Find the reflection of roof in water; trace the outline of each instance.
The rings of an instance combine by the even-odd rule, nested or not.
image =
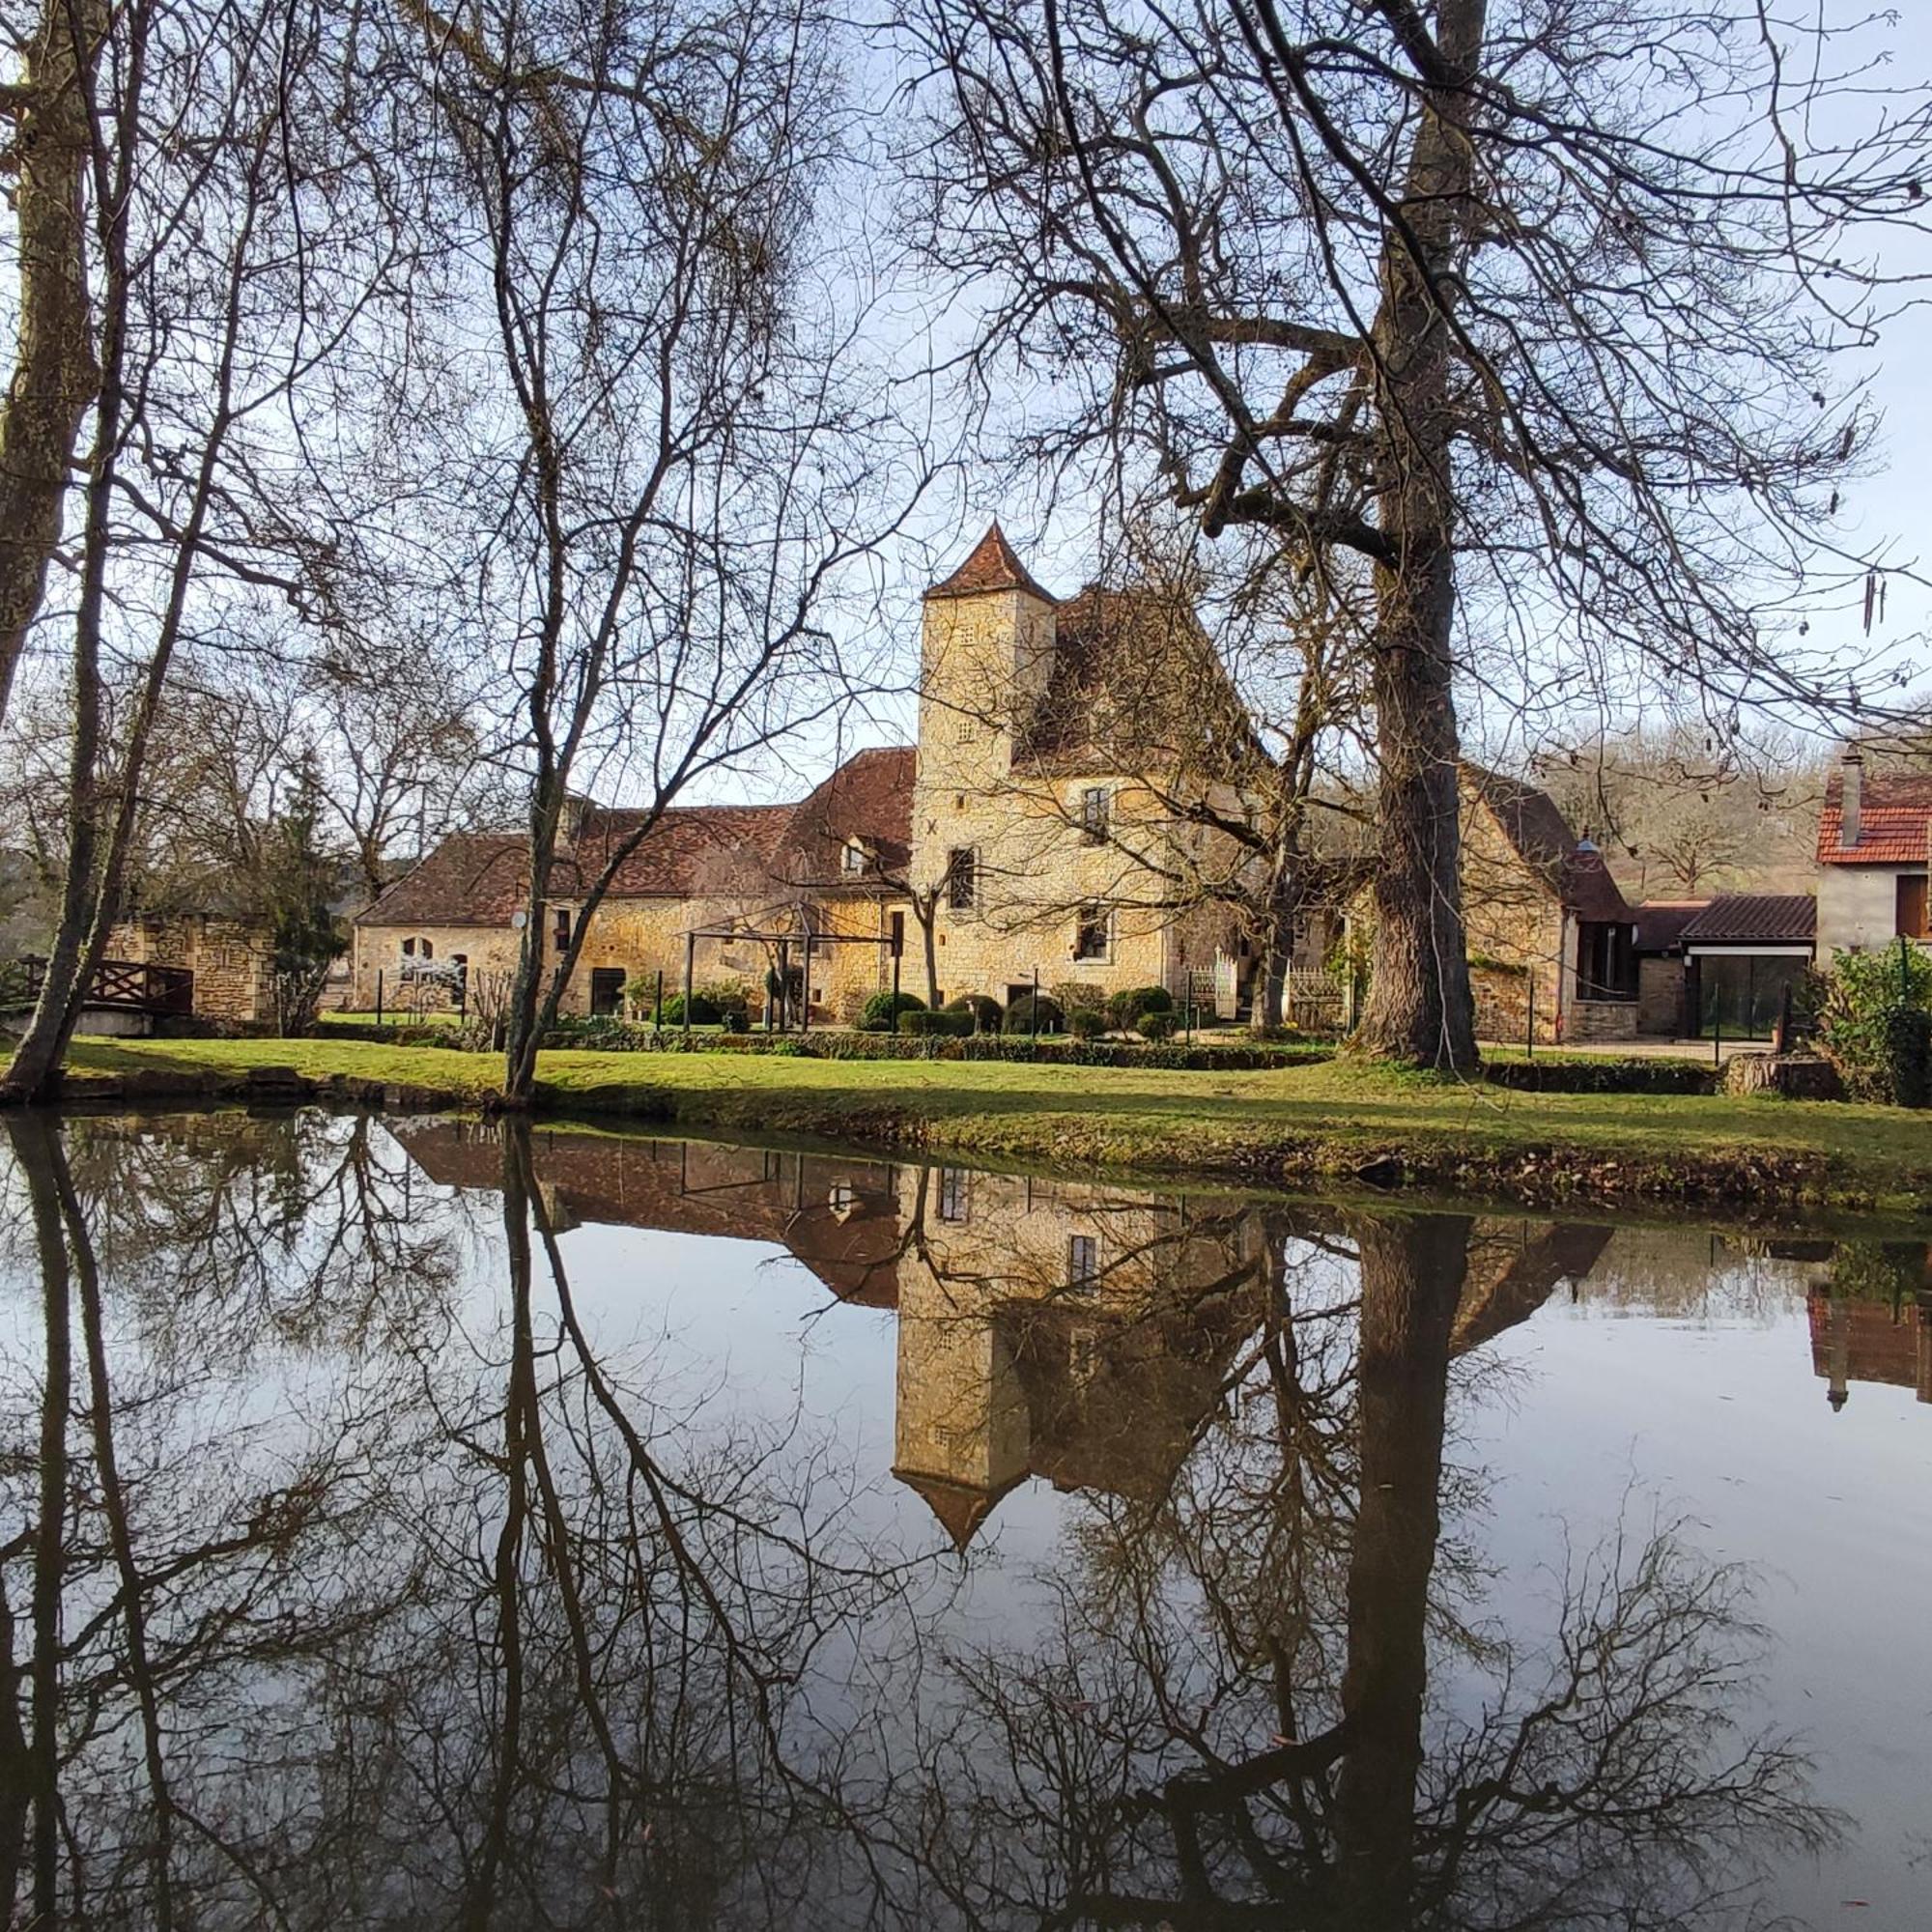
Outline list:
[[[1024,1466],[1002,1481],[980,1486],[930,1470],[895,1469],[895,1475],[924,1499],[952,1547],[964,1550],[1002,1498],[1026,1476],[1151,1504],[1165,1494],[1202,1430],[1217,1411],[1236,1358],[1263,1320],[1267,1270],[1245,1264],[1256,1224],[1237,1207],[1214,1240],[1177,1210],[1176,1271],[1157,1294],[1122,1301],[1065,1296],[1016,1267],[964,1321],[984,1321],[1004,1337],[1008,1406],[1026,1417]],[[786,1248],[841,1300],[896,1309],[901,1263],[913,1251],[898,1165],[858,1157],[685,1141],[538,1131],[532,1144],[536,1178],[553,1213],[573,1223],[590,1222],[769,1242]],[[1534,1313],[1561,1282],[1587,1277],[1610,1237],[1607,1227],[1514,1221],[1476,1223],[1451,1346],[1457,1355],[1475,1350]],[[496,1128],[468,1122],[399,1120],[391,1131],[431,1179],[452,1187],[494,1190],[501,1184],[501,1143]],[[1066,1197],[1070,1215],[1094,1214],[1102,1200],[1075,1187]],[[1278,1234],[1288,1232],[1287,1209],[1277,1203],[1266,1210]],[[1135,1200],[1127,1189],[1108,1188],[1103,1203],[1116,1208]],[[975,1207],[976,1215],[991,1209],[990,1190]],[[1179,1206],[1149,1194],[1148,1206]]]
[[[708,1143],[537,1132],[533,1147],[535,1172],[553,1212],[588,1222],[727,1238],[763,1240],[785,1247],[842,1299],[890,1308],[896,1300],[897,1209],[894,1166],[864,1159]],[[394,1122],[393,1134],[432,1180],[453,1187],[496,1190],[501,1183],[501,1144],[496,1129],[469,1122]]]

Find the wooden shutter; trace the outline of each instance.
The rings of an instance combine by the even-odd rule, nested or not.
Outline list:
[[[1927,937],[1928,883],[1926,875],[1901,875],[1896,879],[1896,933],[1914,938]]]

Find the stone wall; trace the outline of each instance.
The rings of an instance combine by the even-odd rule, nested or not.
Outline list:
[[[1638,1037],[1639,1003],[1617,1001],[1576,1001],[1565,1014],[1563,1034],[1564,1043],[1591,1043],[1629,1041]]]
[[[1685,962],[1679,958],[1648,957],[1638,960],[1638,1032],[1645,1036],[1677,1037],[1685,1022],[1686,973]]]
[[[976,904],[955,909],[942,897],[934,930],[939,982],[948,999],[971,991],[1003,1001],[1020,984],[1091,983],[1100,994],[1150,983],[1184,992],[1187,973],[1212,969],[1216,949],[1230,942],[1227,917],[1207,907],[1179,915],[1157,903],[1171,892],[1134,854],[1164,864],[1161,847],[1173,835],[1147,787],[1119,776],[1013,769],[1014,724],[1045,685],[1054,640],[1053,608],[1021,590],[931,598],[925,603],[918,770],[913,806],[913,883],[923,890],[943,880],[954,850],[976,853]],[[1108,944],[1103,957],[1075,957],[1081,906],[1110,908]],[[1109,791],[1110,838],[1090,843],[1079,829],[1082,793],[1100,783]]]
[[[194,974],[193,1009],[197,1015],[240,1024],[273,1020],[274,1010],[271,952],[268,933],[242,923],[200,914],[168,918],[142,918],[117,923],[109,932],[106,957],[186,968]]]
[[[650,982],[661,970],[668,998],[683,988],[686,931],[739,921],[777,926],[790,921],[790,908],[761,908],[739,899],[668,897],[606,901],[594,916],[562,1003],[564,1012],[588,1013],[593,969],[620,968],[629,980]],[[903,902],[855,898],[817,906],[821,929],[854,937],[859,943],[813,947],[810,1012],[814,1023],[841,1023],[856,1018],[867,997],[891,985],[890,930],[893,911],[904,914],[903,988],[920,993],[924,979],[917,926]],[[361,923],[355,927],[353,984],[356,1009],[374,1009],[377,970],[384,972],[386,1010],[444,1009],[451,1002],[440,990],[410,988],[402,981],[403,941],[412,939],[437,962],[465,959],[472,977],[484,973],[514,976],[522,936],[510,926],[401,927]],[[752,939],[702,939],[695,950],[694,983],[699,987],[730,982],[743,985],[753,1016],[763,1015],[766,972],[776,963],[775,950]],[[547,953],[554,958],[554,916],[577,909],[563,901],[547,909]],[[803,964],[803,943],[792,943],[791,965]]]

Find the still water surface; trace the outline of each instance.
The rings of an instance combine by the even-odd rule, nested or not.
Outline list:
[[[1277,1198],[1159,1193],[825,1153],[312,1114],[7,1121],[0,1127],[0,1889],[14,1924],[229,1927],[1916,1927],[1932,1921],[1932,1348],[1924,1250],[1472,1214],[1376,1215]]]

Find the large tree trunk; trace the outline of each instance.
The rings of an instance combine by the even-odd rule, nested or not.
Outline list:
[[[1251,1030],[1260,1035],[1282,1024],[1288,975],[1292,965],[1300,902],[1300,871],[1298,851],[1299,823],[1292,833],[1284,833],[1271,861],[1270,875],[1263,910],[1264,922],[1250,1017]]]
[[[0,414],[0,722],[4,722],[18,661],[43,599],[48,564],[61,538],[64,503],[81,423],[99,384],[88,306],[84,189],[91,155],[84,93],[101,41],[99,4],[44,0],[17,90],[10,153],[15,163],[17,315],[14,369]]]
[[[1359,1502],[1348,1581],[1348,1655],[1341,1693],[1346,1750],[1336,1783],[1336,1873],[1340,1924],[1392,1928],[1409,1923],[1415,1808],[1423,1754],[1421,1725],[1427,1672],[1426,1638],[1429,1589],[1439,1533],[1439,1495],[1451,1333],[1465,1276],[1471,1222],[1464,1217],[1430,1216],[1363,1224],[1360,1231]]]
[[[1358,1042],[1368,1054],[1451,1070],[1474,1066],[1477,1057],[1461,896],[1459,752],[1453,691],[1455,346],[1449,309],[1470,225],[1471,154],[1462,130],[1470,103],[1463,88],[1439,87],[1430,90],[1411,156],[1402,233],[1392,233],[1383,246],[1381,301],[1375,331],[1379,439],[1377,480],[1379,528],[1391,551],[1376,569],[1377,629],[1371,661],[1378,758],[1375,969]],[[1441,55],[1455,73],[1473,75],[1484,41],[1485,0],[1443,0],[1435,20]]]

